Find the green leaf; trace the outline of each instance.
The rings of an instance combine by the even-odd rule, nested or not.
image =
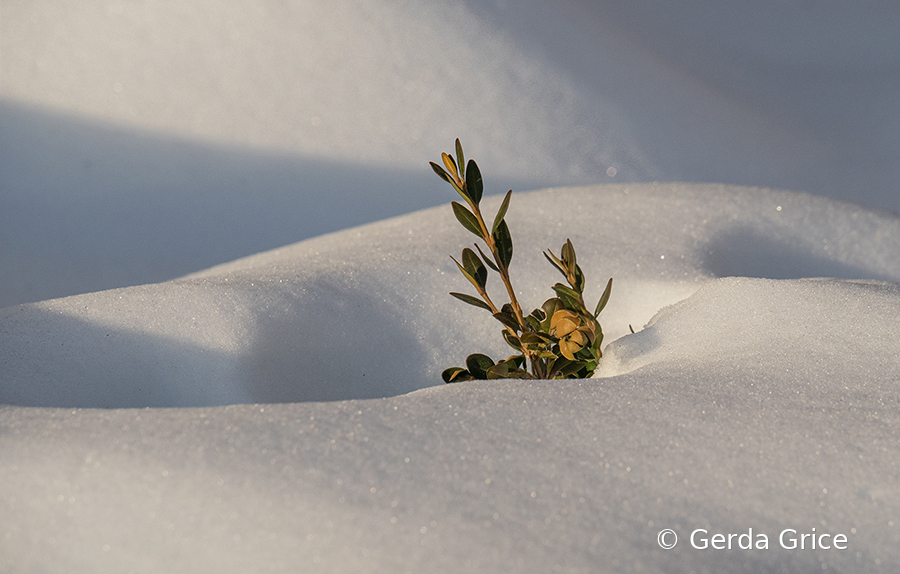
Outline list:
[[[547,334],[539,332],[533,332],[529,333],[523,333],[520,338],[523,343],[528,344],[543,344],[547,343],[551,344],[557,342],[558,339]]]
[[[508,311],[499,311],[501,312],[494,313],[493,316],[495,318],[503,324],[517,331],[521,329],[513,313]]]
[[[553,378],[558,378],[560,374],[559,371],[563,368],[571,364],[571,361],[570,361],[561,355],[558,355],[556,359],[550,362],[548,370],[549,375]]]
[[[452,383],[473,380],[473,378],[467,370],[457,367],[452,367],[444,370],[442,373],[442,378],[445,383]]]
[[[451,258],[456,264],[460,271],[476,288],[481,288],[476,278],[471,275],[456,259],[451,256]]]
[[[535,376],[522,369],[511,369],[508,373],[508,378],[521,379],[527,379],[531,380],[536,378]]]
[[[466,187],[468,194],[472,201],[476,207],[480,202],[483,193],[483,181],[481,173],[475,161],[470,159],[467,164],[465,177],[466,181]]]
[[[488,256],[486,256],[477,243],[475,245],[479,253],[484,261],[490,268],[499,273],[499,270],[495,264],[491,260]]]
[[[576,264],[575,267],[575,281],[572,287],[580,294],[582,294],[584,289],[585,283],[585,277],[583,272],[580,266]]]
[[[491,367],[494,366],[494,361],[484,354],[476,353],[468,356],[466,360],[466,365],[469,372],[475,379],[486,379],[487,375],[486,371]]]
[[[508,209],[511,196],[513,190],[509,190],[504,199],[502,203],[494,220],[492,228],[492,235],[495,233],[499,225],[504,219],[506,213]]]
[[[487,369],[486,374],[486,378],[490,380],[503,379],[509,378],[509,366],[506,362],[501,362]]]
[[[457,157],[457,166],[466,166],[464,159],[463,149],[460,142],[458,137],[455,142],[456,153]]]
[[[513,348],[521,352],[522,350],[522,341],[515,335],[511,333],[507,330],[503,330],[502,335],[507,343]]]
[[[429,162],[432,168],[438,176],[444,180],[452,185],[455,190],[459,193],[462,198],[469,202],[468,198],[457,183],[444,169],[444,168],[433,162]]]
[[[429,162],[430,165],[435,173],[445,181],[454,185],[455,187],[455,181],[454,183],[448,173],[444,169],[444,168],[434,162]]]
[[[567,239],[566,243],[562,246],[561,251],[561,257],[564,264],[567,269],[572,269],[576,263],[576,256],[575,252],[574,247],[570,239]]]
[[[565,378],[578,372],[585,364],[581,361],[571,361],[561,356],[553,362],[550,373],[557,377]]]
[[[601,297],[594,313],[595,319],[605,307],[610,297],[613,280],[611,277],[608,282],[604,292]]]
[[[592,348],[596,353],[598,357],[603,355],[602,354],[600,349],[604,336],[601,329],[599,323],[597,326],[597,331],[595,340],[592,346]]]
[[[508,269],[513,255],[513,245],[509,230],[505,220],[502,220],[493,234],[498,260],[497,262],[499,266]]]
[[[490,306],[481,300],[473,296],[467,294],[455,292],[450,292],[450,296],[451,295],[460,300],[464,302],[477,307],[482,308],[492,313]]]
[[[557,258],[552,252],[548,250],[549,251],[543,252],[546,259],[562,274],[566,277],[566,273],[562,266],[563,265],[562,261]]]
[[[533,317],[539,324],[543,322],[547,318],[547,314],[542,308],[538,308],[533,310],[528,317]]]
[[[488,274],[487,269],[476,254],[470,248],[464,248],[462,255],[462,262],[467,271],[475,278],[482,290],[485,288]]]
[[[581,304],[579,300],[580,297],[578,293],[569,287],[558,282],[553,288],[565,307],[573,311],[581,311]]]
[[[588,347],[584,347],[574,354],[574,355],[577,360],[584,361],[588,361],[592,360],[596,358],[594,351]]]
[[[476,216],[465,207],[455,201],[451,202],[454,214],[459,222],[468,230],[477,236],[482,238],[482,232]]]
[[[504,362],[516,368],[520,368],[525,361],[524,355],[513,355]]]
[[[535,377],[507,361],[505,362],[501,362],[487,370],[487,379],[531,379]]]

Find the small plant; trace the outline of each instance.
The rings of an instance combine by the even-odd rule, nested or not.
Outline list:
[[[442,378],[447,383],[479,379],[521,378],[534,379],[584,378],[592,375],[601,356],[602,330],[597,318],[609,300],[612,284],[611,278],[592,314],[586,307],[582,294],[587,280],[577,262],[573,243],[567,239],[558,257],[548,250],[543,255],[565,278],[568,285],[557,283],[553,286],[556,296],[545,301],[542,306],[524,315],[510,280],[509,269],[513,253],[513,244],[505,218],[509,206],[512,190],[507,193],[489,228],[479,207],[483,192],[483,178],[475,160],[465,161],[462,146],[456,139],[456,159],[446,153],[442,154],[443,166],[429,162],[435,173],[454,188],[465,201],[469,208],[455,201],[451,202],[454,215],[463,227],[484,241],[489,255],[475,242],[477,253],[468,247],[462,251],[461,262],[451,257],[461,272],[475,288],[479,297],[453,292],[449,294],[464,302],[487,311],[504,326],[503,339],[518,353],[496,363],[487,355],[475,353],[466,358],[466,368],[452,367],[443,371]],[[487,293],[488,268],[499,274],[510,300],[498,308]]]

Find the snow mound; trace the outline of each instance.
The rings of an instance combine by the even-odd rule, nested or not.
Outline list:
[[[539,253],[572,238],[595,300],[610,275],[615,277],[613,297],[602,317],[609,341],[599,379],[559,381],[496,381],[441,385],[438,372],[475,351],[505,354],[494,319],[446,295],[467,287],[448,257],[469,243],[446,206],[316,238],[169,281],[0,309],[0,404],[0,426],[0,571],[181,572],[213,571],[430,572],[856,572],[891,573],[900,570],[898,468],[900,441],[898,345],[892,329],[900,306],[900,218],[813,196],[753,188],[673,184],[583,187],[515,195],[508,215],[515,244],[513,277],[523,301],[536,306],[549,296],[555,273]],[[767,549],[720,551],[693,549],[691,535],[744,534],[766,535]],[[780,532],[809,533],[846,536],[847,550],[784,550],[779,544]],[[663,528],[676,532],[678,547],[664,551],[656,541]],[[198,408],[71,408],[153,406]]]
[[[325,236],[239,260],[170,282],[125,288],[12,307],[0,311],[0,341],[4,364],[0,379],[0,402],[19,405],[69,407],[198,406],[375,398],[401,394],[440,383],[440,371],[476,351],[508,356],[494,319],[447,296],[448,291],[468,289],[449,257],[467,245],[467,233],[459,227],[447,205]],[[551,296],[556,274],[540,254],[571,237],[589,280],[587,298],[596,300],[610,275],[615,280],[612,301],[601,319],[609,342],[644,324],[662,307],[680,301],[717,276],[738,275],[774,278],[825,276],[852,279],[900,280],[900,222],[898,218],[810,195],[742,187],[674,184],[666,185],[621,185],[558,189],[514,195],[508,216],[516,250],[511,273],[524,303],[534,308]],[[697,307],[714,316],[730,308],[731,322],[702,319],[691,333],[721,344],[743,339],[727,336],[753,308],[712,300]],[[611,374],[655,358],[644,346],[660,332],[654,327],[611,352]],[[658,352],[688,358],[695,354],[680,322]],[[498,197],[485,199],[487,212],[497,208]],[[774,338],[783,327],[766,325]],[[749,299],[765,298],[766,286]],[[859,328],[870,322],[851,316]],[[781,310],[790,322],[789,304]],[[807,286],[814,292],[825,283]]]
[[[597,377],[610,377],[639,370],[645,374],[698,371],[705,377],[721,377],[724,371],[740,371],[746,377],[768,378],[773,372],[790,378],[794,384],[813,385],[821,391],[895,384],[898,368],[896,357],[900,355],[900,343],[896,336],[896,318],[900,313],[900,287],[896,283],[818,279],[772,281],[763,279],[727,278],[709,283],[687,299],[661,310],[640,332],[623,337],[608,346]]]

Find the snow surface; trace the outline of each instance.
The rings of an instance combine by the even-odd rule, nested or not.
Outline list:
[[[900,112],[897,108],[900,8],[884,2],[786,2],[775,8],[728,0],[707,3],[430,0],[78,3],[38,1],[0,5],[0,572],[697,572],[900,572],[900,348],[895,335],[900,283]],[[609,346],[594,380],[441,384],[439,372],[475,351],[507,355],[493,319],[445,294],[467,286],[449,258],[471,242],[445,205],[454,194],[424,166],[459,136],[484,170],[490,193],[516,188],[508,218],[515,244],[513,278],[523,301],[539,306],[558,278],[539,252],[573,239],[594,301],[611,275],[614,297],[601,317]],[[769,549],[695,550],[688,539],[700,527],[712,533],[765,533]],[[847,550],[782,550],[777,535],[785,529],[847,535]],[[677,548],[662,550],[656,536],[665,527],[678,532]]]
[[[445,293],[466,288],[449,257],[469,241],[446,205],[301,242],[174,280],[0,309],[0,403],[0,483],[4,484],[1,567],[10,571],[179,572],[214,571],[505,572],[760,572],[799,571],[894,572],[900,565],[899,497],[900,429],[896,320],[900,306],[900,218],[809,195],[735,186],[632,184],[556,189],[514,195],[508,215],[515,244],[513,276],[522,300],[536,306],[548,296],[556,274],[539,253],[572,237],[595,300],[609,275],[615,278],[612,301],[601,317],[610,343],[598,377],[585,381],[491,382],[442,385],[438,372],[478,350],[504,356],[498,325],[485,312],[463,305]],[[686,546],[691,530],[731,533],[762,532],[771,537],[769,550],[700,551]],[[779,531],[847,533],[848,550],[788,551],[776,546]],[[660,529],[673,528],[682,539],[678,549],[663,551],[655,540]]]

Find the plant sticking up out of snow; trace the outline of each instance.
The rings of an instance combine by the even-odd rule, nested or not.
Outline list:
[[[477,291],[478,297],[462,293],[449,293],[459,300],[488,311],[504,326],[502,337],[518,353],[496,363],[488,356],[476,353],[467,357],[466,368],[456,367],[446,369],[442,374],[443,380],[448,383],[477,379],[521,378],[584,378],[592,375],[601,356],[602,330],[597,318],[610,298],[612,283],[611,278],[593,312],[588,311],[583,298],[586,277],[577,263],[573,243],[567,239],[558,257],[548,250],[543,255],[565,278],[568,285],[557,283],[553,286],[556,296],[545,301],[542,306],[524,315],[510,280],[509,269],[513,253],[513,244],[505,218],[509,206],[512,190],[508,191],[490,227],[486,222],[480,209],[483,187],[482,175],[475,161],[465,162],[461,143],[456,139],[456,158],[446,153],[442,154],[443,167],[433,162],[429,162],[436,174],[451,185],[465,201],[469,208],[457,202],[451,202],[454,214],[463,227],[481,239],[487,248],[488,254],[476,243],[477,253],[468,247],[462,251],[461,262],[451,257],[461,272]],[[489,269],[499,274],[510,300],[498,307],[489,296],[486,287]]]

